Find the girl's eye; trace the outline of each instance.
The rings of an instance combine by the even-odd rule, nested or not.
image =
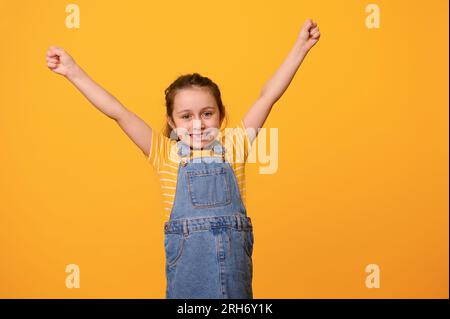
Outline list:
[[[190,116],[186,114],[186,115],[181,116],[183,117],[181,118],[186,119]]]
[[[205,112],[204,114],[207,116],[211,116],[212,114],[212,112]]]

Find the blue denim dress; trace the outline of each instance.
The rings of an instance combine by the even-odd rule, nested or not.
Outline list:
[[[192,158],[192,151],[190,146],[179,140],[178,145],[178,153],[181,158],[178,172],[175,198],[169,221],[164,224],[164,239],[166,263],[166,277],[167,283],[166,298],[175,299],[192,299],[196,298],[213,299],[252,299],[252,275],[253,271],[252,256],[254,238],[251,220],[246,214],[246,210],[242,202],[236,178],[230,163],[225,160],[225,148],[217,140],[209,146],[211,152],[223,155],[216,156]]]

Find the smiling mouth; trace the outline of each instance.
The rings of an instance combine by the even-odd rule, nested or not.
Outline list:
[[[195,139],[209,140],[212,136],[212,135],[207,133],[205,134],[189,134],[189,136],[194,138]]]

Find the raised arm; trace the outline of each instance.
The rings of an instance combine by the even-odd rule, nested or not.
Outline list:
[[[320,37],[319,26],[309,18],[304,24],[293,47],[284,61],[270,80],[266,83],[261,92],[259,97],[246,114],[243,119],[246,129],[254,130],[255,134],[249,137],[252,142],[258,133],[258,128],[262,128],[273,106],[280,98],[284,93],[288,87],[301,64],[311,48],[317,43]]]
[[[64,76],[99,110],[107,116],[115,121],[132,141],[137,145],[146,156],[148,156],[151,141],[152,131],[151,127],[146,124],[142,119],[122,105],[118,100],[90,78],[88,74],[78,65],[70,55],[61,48],[53,46],[48,49],[46,60],[47,59],[47,67],[56,73]]]

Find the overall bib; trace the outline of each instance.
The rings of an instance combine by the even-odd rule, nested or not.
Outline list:
[[[166,262],[165,270],[167,283],[166,298],[187,299],[197,298],[212,299],[232,298],[237,299],[253,299],[252,284],[253,266],[252,262],[253,240],[253,227],[244,207],[235,175],[230,163],[225,159],[225,149],[217,140],[210,145],[211,152],[223,155],[221,157],[215,156],[192,158],[192,151],[190,146],[181,141],[177,142],[178,146],[178,153],[181,158],[178,172],[175,199],[169,220],[164,225],[164,239]]]

